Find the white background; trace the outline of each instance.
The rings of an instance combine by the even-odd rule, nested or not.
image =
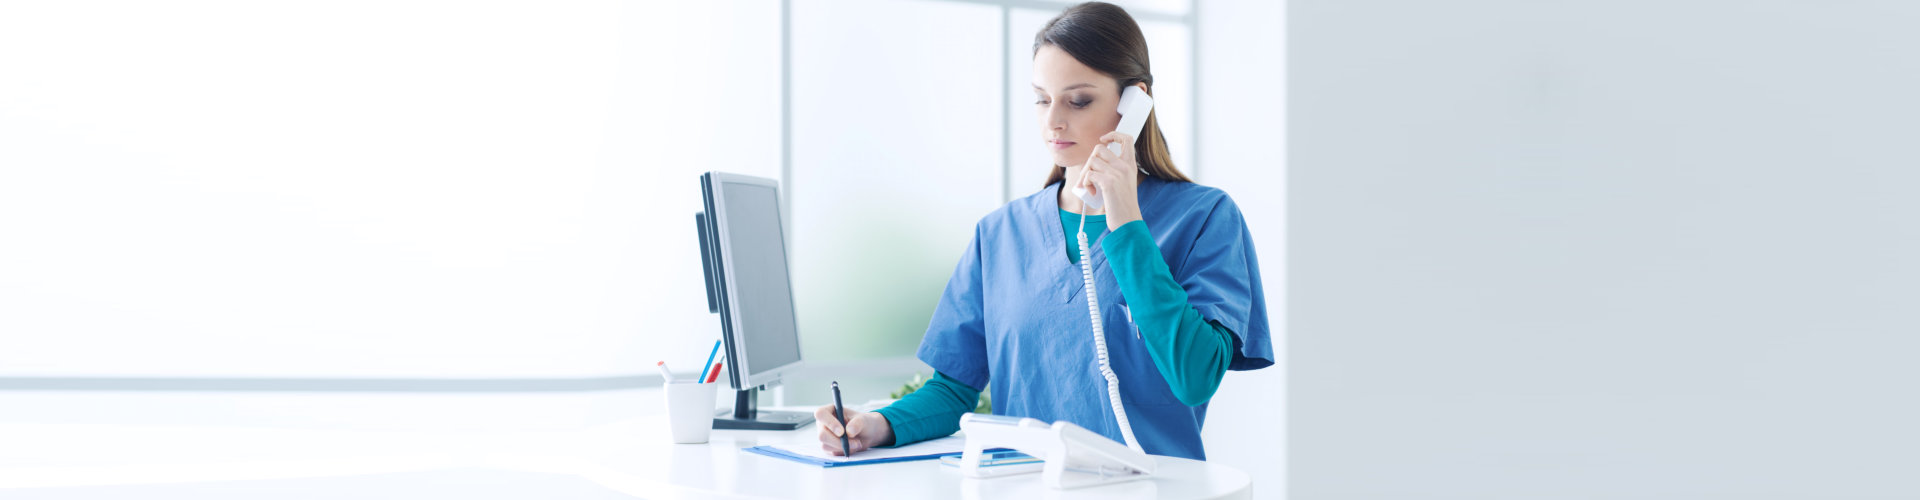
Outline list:
[[[600,2],[518,5],[412,1],[311,5],[232,3],[8,4],[0,12],[0,235],[0,375],[317,376],[574,376],[634,373],[666,351],[697,365],[715,325],[702,306],[690,218],[699,207],[695,176],[706,169],[778,176],[778,72],[777,12],[763,4],[691,3],[685,6]],[[661,50],[696,40],[701,51]]]

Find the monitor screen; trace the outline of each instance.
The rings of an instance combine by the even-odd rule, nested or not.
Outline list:
[[[726,251],[722,256],[727,274],[732,280],[730,312],[738,318],[737,340],[745,342],[742,351],[747,357],[746,367],[754,371],[747,378],[800,361],[797,329],[790,284],[786,250],[776,188],[757,184],[722,182],[724,226],[721,236],[726,242]]]

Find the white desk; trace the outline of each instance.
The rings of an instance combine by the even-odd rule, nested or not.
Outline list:
[[[1061,491],[1044,488],[1036,474],[993,479],[968,479],[934,461],[821,468],[743,452],[738,448],[814,435],[814,426],[791,432],[715,431],[710,444],[671,445],[660,414],[631,414],[658,400],[658,393],[622,393],[569,396],[514,396],[135,394],[116,400],[112,393],[0,394],[0,408],[35,409],[66,405],[95,417],[44,414],[0,422],[0,498],[636,498],[673,499],[760,498],[1250,498],[1250,478],[1243,472],[1221,465],[1163,456],[1153,478],[1092,488]],[[584,408],[606,419],[569,422],[555,417],[557,407]],[[524,406],[537,424],[511,421],[497,413]],[[377,423],[339,424],[350,413]],[[129,409],[125,415],[100,415],[117,404]],[[217,415],[216,422],[185,414],[194,411]],[[443,408],[458,408],[443,415],[425,415]]]
[[[1038,474],[989,479],[970,479],[934,460],[823,468],[743,452],[739,449],[817,434],[816,427],[781,433],[758,431],[716,431],[708,445],[669,445],[663,432],[651,432],[664,422],[653,419],[636,423],[633,433],[643,445],[609,462],[609,466],[636,484],[674,493],[658,498],[871,498],[990,499],[1017,498],[1100,499],[1189,499],[1250,498],[1250,480],[1245,473],[1226,466],[1173,457],[1155,457],[1160,461],[1154,477],[1130,482],[1072,490],[1053,490],[1042,485]]]

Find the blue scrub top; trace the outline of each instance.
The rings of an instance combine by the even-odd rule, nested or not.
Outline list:
[[[974,388],[989,387],[994,414],[1069,421],[1117,441],[1122,440],[1098,366],[1080,267],[1068,260],[1057,198],[1060,182],[1006,205],[981,219],[935,310],[917,357],[942,373]],[[1230,330],[1235,336],[1230,370],[1253,370],[1274,364],[1263,292],[1253,244],[1237,206],[1223,191],[1193,183],[1144,177],[1137,192],[1143,218],[1173,276],[1201,316]],[[1111,363],[1134,434],[1147,453],[1205,460],[1200,433],[1208,405],[1188,406],[1179,401],[1154,365],[1145,345],[1122,308],[1126,303],[1097,241],[1089,244]]]

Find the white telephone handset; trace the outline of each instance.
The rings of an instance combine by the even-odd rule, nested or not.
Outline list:
[[[1122,118],[1115,131],[1126,132],[1134,136],[1136,143],[1153,108],[1153,99],[1137,86],[1127,86],[1122,93],[1117,110]],[[1072,188],[1072,192],[1083,200],[1090,209],[1099,209],[1105,204],[1099,195],[1092,193],[1085,187],[1086,182],[1083,178],[1081,183]],[[1109,150],[1117,154],[1122,154],[1122,144],[1118,142],[1107,143]]]
[[[1134,434],[1124,407],[1116,375],[1111,368],[1089,252],[1089,244],[1084,213],[1081,218],[1077,236],[1079,258],[1095,344],[1099,370],[1106,383],[1112,411],[1127,448],[1136,453],[1145,453]],[[1119,105],[1119,111],[1123,116],[1117,131],[1130,131],[1136,136],[1141,132],[1152,108],[1152,98],[1137,86],[1127,86],[1122,94]],[[1099,196],[1088,192],[1083,188],[1075,186],[1074,191],[1088,207],[1096,209],[1102,206]],[[1109,149],[1119,154],[1122,144],[1116,142],[1108,144]]]

